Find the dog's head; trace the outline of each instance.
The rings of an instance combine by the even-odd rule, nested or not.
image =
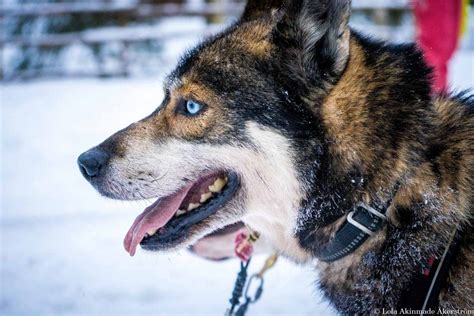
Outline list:
[[[133,255],[138,244],[149,250],[171,249],[191,244],[201,237],[228,224],[243,221],[275,239],[291,238],[300,204],[306,193],[305,180],[300,166],[317,158],[319,145],[318,133],[320,122],[315,108],[344,69],[348,57],[349,31],[347,24],[349,12],[349,1],[294,1],[284,4],[280,1],[256,1],[249,1],[241,20],[222,33],[208,40],[186,54],[165,82],[165,98],[157,110],[147,117],[118,132],[96,147],[79,156],[80,169],[88,181],[102,194],[111,198],[128,200],[157,199],[134,222],[124,241],[126,249]]]

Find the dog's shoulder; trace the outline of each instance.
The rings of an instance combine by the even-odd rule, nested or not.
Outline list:
[[[441,128],[440,132],[447,134],[443,136],[451,137],[450,140],[459,140],[463,138],[467,141],[473,141],[474,135],[474,93],[468,90],[452,95],[442,95],[435,97],[434,104],[438,126]]]
[[[459,202],[472,211],[472,199],[471,195],[474,186],[474,96],[466,91],[451,96],[445,95],[436,97],[433,103],[435,112],[433,137],[427,152],[428,158],[433,164],[433,169],[438,175],[441,186],[447,186],[459,194],[460,200],[465,194],[465,200]]]

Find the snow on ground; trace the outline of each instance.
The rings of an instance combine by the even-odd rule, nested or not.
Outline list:
[[[117,202],[102,198],[83,180],[76,165],[76,158],[82,151],[96,144],[115,131],[148,114],[161,102],[162,94],[160,80],[122,80],[87,80],[40,81],[27,83],[7,84],[1,85],[2,135],[1,158],[2,188],[0,242],[0,315],[129,315],[138,314],[167,315],[223,315],[238,267],[238,261],[213,263],[202,260],[185,251],[175,254],[152,254],[141,251],[131,259],[122,248],[122,238],[135,217],[147,205],[139,202]],[[315,289],[315,274],[310,267],[299,267],[282,259],[267,275],[264,294],[260,302],[251,308],[252,315],[303,315],[334,314]],[[451,80],[455,88],[464,89],[474,86],[474,52],[461,50],[453,60]],[[260,267],[264,258],[258,257],[250,268],[255,271]]]

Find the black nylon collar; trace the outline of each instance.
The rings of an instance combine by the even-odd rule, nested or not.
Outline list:
[[[336,233],[332,240],[326,245],[318,256],[318,260],[329,262],[335,261],[344,257],[353,252],[369,238],[372,235],[381,229],[385,224],[385,210],[377,210],[364,204],[359,204],[348,215],[346,221]]]
[[[392,202],[393,198],[398,190],[399,185],[397,182],[394,192],[386,202],[375,202],[370,205],[362,203],[357,204],[352,211],[348,213],[346,220],[332,238],[321,251],[317,256],[319,260],[327,262],[332,262],[340,259],[352,253],[359,247],[371,236],[383,228],[386,222],[386,213]]]
[[[361,203],[357,204],[354,208],[347,216],[346,220],[335,234],[332,239],[317,256],[319,260],[327,262],[332,262],[340,259],[352,253],[366,241],[369,237],[377,232],[385,226],[386,222],[386,213],[392,202],[393,198],[398,190],[399,184],[397,184],[394,193],[386,203],[375,203],[371,206]],[[401,304],[400,308],[410,308],[427,311],[436,310],[439,303],[438,298],[442,288],[446,286],[449,271],[454,259],[459,251],[462,234],[459,224],[454,230],[449,242],[442,257],[435,260],[431,265],[428,276],[421,273],[415,276],[410,286],[402,293]],[[419,293],[427,292],[426,296],[420,296]]]

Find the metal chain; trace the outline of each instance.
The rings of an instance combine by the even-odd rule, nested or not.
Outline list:
[[[225,316],[244,316],[247,311],[249,305],[257,302],[260,298],[263,292],[264,279],[263,277],[266,272],[274,266],[277,260],[278,256],[276,253],[274,253],[266,259],[265,263],[258,273],[253,274],[250,278],[245,288],[244,295],[245,299],[244,303],[240,305],[235,313],[233,312],[239,303],[243,293],[243,289],[247,276],[247,270],[250,259],[245,266],[241,261],[241,270],[238,275],[234,288],[231,300],[231,307],[226,311]],[[249,290],[253,281],[257,281],[259,282],[258,286],[253,295],[249,295]],[[245,274],[245,277],[242,276]]]
[[[234,314],[234,310],[236,306],[240,303],[240,299],[242,296],[245,285],[247,278],[247,270],[251,260],[249,259],[246,263],[242,262],[240,262],[240,270],[237,276],[232,293],[232,295],[229,301],[231,303],[231,307],[226,311],[225,316],[231,316]]]

